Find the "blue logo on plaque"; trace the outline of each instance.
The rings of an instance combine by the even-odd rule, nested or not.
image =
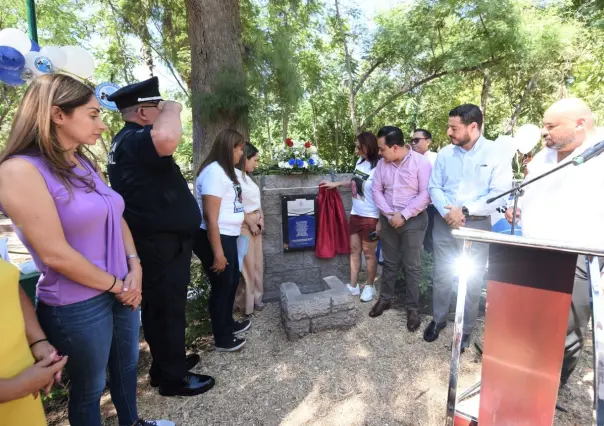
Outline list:
[[[118,109],[115,103],[107,100],[107,97],[119,90],[119,86],[113,83],[108,82],[102,83],[97,86],[96,85],[95,94],[101,106],[105,108],[110,110],[117,111]]]
[[[289,248],[296,248],[315,247],[315,219],[314,215],[300,215],[302,216],[289,217],[288,220]]]

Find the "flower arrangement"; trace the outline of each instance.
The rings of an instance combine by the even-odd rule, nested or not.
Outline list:
[[[290,172],[298,171],[302,172],[306,171],[315,172],[321,171],[323,167],[323,160],[319,157],[317,147],[313,145],[310,141],[302,142],[287,138],[282,145],[274,149],[274,156],[273,158],[279,170]]]

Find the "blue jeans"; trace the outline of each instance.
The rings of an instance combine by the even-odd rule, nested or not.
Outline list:
[[[112,293],[104,293],[88,300],[64,306],[50,306],[38,301],[37,314],[41,325],[49,341],[61,354],[69,356],[66,368],[71,384],[68,410],[70,426],[101,426],[100,400],[106,384],[106,371],[109,366],[111,398],[116,409],[120,426],[130,426],[138,419],[136,401],[137,375],[137,366],[139,351],[139,312],[121,304]]]

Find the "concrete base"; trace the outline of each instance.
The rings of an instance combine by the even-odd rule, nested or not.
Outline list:
[[[297,284],[289,281],[280,285],[281,297],[281,314],[283,325],[289,340],[296,340],[308,334],[330,329],[345,329],[356,325],[358,318],[357,311],[353,297],[342,282],[334,275],[323,279],[328,289],[317,293],[302,294]]]

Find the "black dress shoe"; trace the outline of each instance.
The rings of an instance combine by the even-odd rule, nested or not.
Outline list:
[[[427,342],[432,342],[436,340],[439,336],[440,331],[446,327],[446,322],[440,323],[436,323],[435,321],[431,321],[427,327],[424,332],[424,340]]]
[[[197,354],[190,354],[186,356],[186,365],[187,371],[192,369],[198,364],[200,360],[200,356]],[[152,377],[150,380],[150,385],[153,387],[158,387],[160,382]]]
[[[168,384],[170,385],[160,384],[159,389],[159,394],[163,396],[193,396],[201,394],[208,391],[215,385],[215,381],[213,377],[205,375],[201,375],[193,373],[189,373],[177,384]]]
[[[377,317],[381,315],[386,310],[390,309],[390,302],[387,300],[380,297],[370,311],[369,314],[370,317]]]
[[[407,310],[407,327],[408,331],[413,332],[414,332],[419,328],[421,324],[421,320],[420,316],[417,311]]]

